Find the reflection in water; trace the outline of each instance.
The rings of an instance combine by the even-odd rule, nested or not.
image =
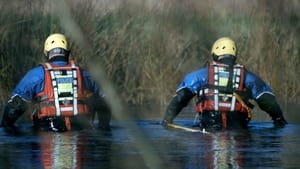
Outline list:
[[[99,168],[99,164],[109,169],[110,163],[110,147],[111,143],[109,139],[103,139],[108,137],[110,133],[106,133],[105,138],[102,132],[94,132],[91,136],[91,133],[82,131],[80,132],[52,133],[46,132],[42,132],[37,135],[41,138],[40,145],[41,161],[43,165],[43,168],[48,169],[71,168],[73,169],[94,168]],[[99,136],[98,138],[93,136]]]
[[[107,168],[111,168],[110,154],[111,152],[111,133],[107,132],[93,131],[75,131],[62,133],[44,132],[35,133],[31,132],[25,133],[22,135],[15,136],[7,135],[1,130],[0,141],[1,139],[0,151],[3,155],[0,155],[0,168],[31,169],[80,169]]]
[[[271,123],[255,123],[250,126],[249,130],[233,131],[226,131],[214,132],[210,134],[196,133],[189,132],[177,129],[165,129],[160,125],[158,121],[144,120],[146,121],[137,121],[137,125],[145,134],[144,139],[132,137],[129,133],[127,128],[123,127],[114,126],[111,132],[89,131],[77,131],[62,133],[43,132],[35,133],[29,132],[29,128],[24,134],[16,136],[7,135],[0,129],[0,168],[29,169],[58,169],[62,168],[87,169],[152,169],[153,167],[144,160],[143,156],[149,152],[138,150],[135,145],[135,139],[139,139],[144,141],[154,149],[164,163],[166,169],[202,169],[268,168],[298,168],[299,164],[300,149],[298,148],[300,141],[300,136],[298,133],[300,125],[294,125],[290,124],[283,129],[273,129]],[[184,121],[176,121],[177,124],[188,127],[188,123]]]
[[[181,166],[177,168],[200,169],[224,169],[255,168],[259,167],[264,168],[285,168],[283,161],[286,161],[283,147],[287,143],[282,140],[284,139],[288,141],[289,137],[283,130],[271,128],[272,125],[266,127],[256,124],[247,130],[221,131],[208,134],[198,133],[187,133],[186,131],[168,130],[171,134],[167,136],[172,138],[164,140],[168,140],[165,144],[168,150],[165,156],[168,156],[167,160],[175,166]],[[184,122],[176,121],[182,125],[186,126]],[[300,155],[300,150],[297,150],[295,154]],[[297,139],[299,142],[300,138],[297,135]],[[285,138],[281,136],[285,134]],[[295,143],[292,147],[296,147]]]
[[[184,168],[195,169],[203,168],[208,169],[232,169],[244,168],[247,162],[245,160],[244,151],[247,147],[251,141],[251,135],[246,131],[241,131],[242,133],[231,131],[221,131],[204,135],[199,133],[195,134],[193,132],[192,140],[190,137],[190,142],[196,142],[189,145],[183,145],[183,147],[188,148],[186,151],[186,159],[181,162],[185,163]]]
[[[40,143],[41,153],[41,159],[43,166],[43,168],[47,169],[68,168],[73,168],[77,169],[80,168],[81,160],[81,149],[77,135],[71,135],[71,133],[49,133],[43,132],[38,135],[43,139]]]
[[[240,168],[242,163],[240,155],[238,151],[236,151],[239,142],[229,133],[227,132],[225,133],[217,133],[213,135],[211,135],[212,141],[212,159],[211,166],[208,168],[218,168],[222,169],[227,168]]]

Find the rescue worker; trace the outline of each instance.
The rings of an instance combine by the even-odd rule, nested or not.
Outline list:
[[[176,95],[172,99],[168,106],[162,121],[162,125],[166,126],[173,123],[174,118],[179,114],[184,107],[186,107],[191,99],[196,95],[196,111],[200,116],[200,127],[203,128],[219,129],[240,128],[247,128],[248,124],[251,119],[251,109],[253,106],[249,100],[254,100],[262,110],[266,112],[273,119],[273,124],[277,127],[284,127],[287,123],[280,107],[269,85],[258,76],[246,69],[244,65],[236,63],[237,53],[236,43],[231,39],[227,37],[223,37],[217,40],[216,40],[212,47],[211,52],[213,60],[208,62],[208,63],[205,67],[188,74],[179,85],[176,91]]]
[[[9,130],[13,130],[15,127],[15,121],[29,109],[29,105],[33,105],[31,117],[35,129],[55,131],[61,132],[76,129],[81,129],[87,127],[93,127],[93,121],[94,117],[98,117],[98,127],[105,130],[110,130],[111,111],[105,101],[104,96],[100,88],[92,78],[88,71],[75,64],[73,60],[69,60],[69,56],[70,52],[66,38],[63,34],[56,33],[51,35],[45,40],[44,51],[47,61],[46,62],[27,72],[27,73],[12,92],[11,97],[5,107],[1,123],[1,126]]]

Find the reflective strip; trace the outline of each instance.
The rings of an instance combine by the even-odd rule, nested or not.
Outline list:
[[[236,75],[241,76],[241,71],[240,66],[237,70],[236,68]]]
[[[73,97],[62,97],[64,98],[59,98],[59,101],[66,101],[67,100],[68,101],[73,99]]]
[[[232,86],[236,89],[240,88],[239,87],[240,81],[240,76],[241,72],[240,67],[238,68],[234,68],[233,72],[233,76],[236,78],[233,78],[234,82],[234,86]],[[231,102],[230,111],[234,111],[235,110],[236,98],[235,96],[232,96]]]
[[[56,86],[54,89],[55,104],[56,110],[56,115],[58,116],[62,115],[61,114],[59,103],[58,94],[58,90]]]
[[[219,105],[218,107],[219,103],[219,98],[218,91],[216,88],[214,91],[214,108],[216,111],[219,110]]]
[[[232,100],[230,108],[230,111],[234,111],[235,109],[236,97],[234,96],[233,95]]]
[[[231,104],[229,103],[225,103],[221,102],[220,104],[219,102],[219,106],[225,107],[229,107],[227,108],[231,107]]]
[[[234,69],[235,81],[235,86],[234,86],[237,90],[239,88],[241,77],[240,78],[241,74],[241,67],[236,68]]]
[[[263,92],[258,95],[255,99],[261,98],[260,97],[264,94],[269,94],[274,96],[275,95],[271,92],[267,91],[265,92]]]
[[[235,89],[239,89],[240,85],[241,75],[241,66],[239,65],[235,68],[234,69],[234,77],[235,75],[234,83],[234,87]],[[232,100],[231,105],[232,103],[230,110],[233,111],[235,110],[236,101],[236,97],[234,96],[233,95]]]
[[[74,115],[77,115],[78,113],[77,104],[78,106],[78,86],[77,79],[78,81],[77,76],[76,66],[73,62],[72,64],[72,68],[73,82],[73,111]]]
[[[54,71],[52,67],[49,63],[46,63],[46,65],[50,73],[52,83],[54,95],[55,106],[56,110],[56,115],[59,116],[61,115],[60,107],[59,103],[58,94],[58,88],[56,80]]]
[[[219,93],[218,89],[214,89],[214,108],[217,112],[219,109]],[[214,65],[214,85],[217,86],[219,85],[218,80],[219,80],[218,71],[218,66],[216,65]]]
[[[61,107],[61,111],[73,111],[73,107]]]

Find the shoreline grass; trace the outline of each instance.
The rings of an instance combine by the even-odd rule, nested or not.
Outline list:
[[[174,93],[177,85],[187,73],[203,66],[210,57],[209,52],[212,44],[219,36],[231,36],[237,43],[239,50],[238,61],[245,64],[249,69],[258,74],[271,85],[282,106],[286,110],[290,102],[298,105],[300,97],[299,76],[300,50],[299,43],[300,17],[297,10],[300,6],[299,1],[291,1],[282,5],[283,1],[272,2],[268,1],[236,1],[232,0],[218,3],[211,0],[200,1],[194,0],[184,2],[167,0],[161,1],[140,1],[136,0],[116,1],[80,1],[49,1],[43,2],[35,0],[30,3],[15,1],[1,2],[0,31],[1,36],[0,73],[0,99],[2,103],[6,102],[10,92],[28,70],[44,61],[43,50],[44,39],[52,32],[63,32],[69,37],[72,50],[72,57],[82,65],[94,70],[93,74],[97,76],[97,66],[101,67],[113,85],[120,98],[126,103],[136,105],[147,103],[164,107],[168,102]],[[95,77],[100,83],[103,79]]]

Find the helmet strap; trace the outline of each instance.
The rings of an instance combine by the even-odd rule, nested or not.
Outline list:
[[[69,58],[68,56],[58,55],[60,56],[55,56],[48,60],[48,62],[62,61],[68,62]]]
[[[70,52],[69,50],[60,49],[56,50],[58,49],[54,49],[49,51],[45,54],[46,56],[46,60],[52,61],[53,59],[53,58],[58,58],[56,57],[63,58],[65,59],[59,59],[59,60],[68,61]],[[56,60],[58,59],[54,59],[55,60]]]
[[[213,55],[213,59],[214,61],[229,65],[234,65],[236,61],[236,57],[232,55],[226,55],[218,56],[214,54]]]

